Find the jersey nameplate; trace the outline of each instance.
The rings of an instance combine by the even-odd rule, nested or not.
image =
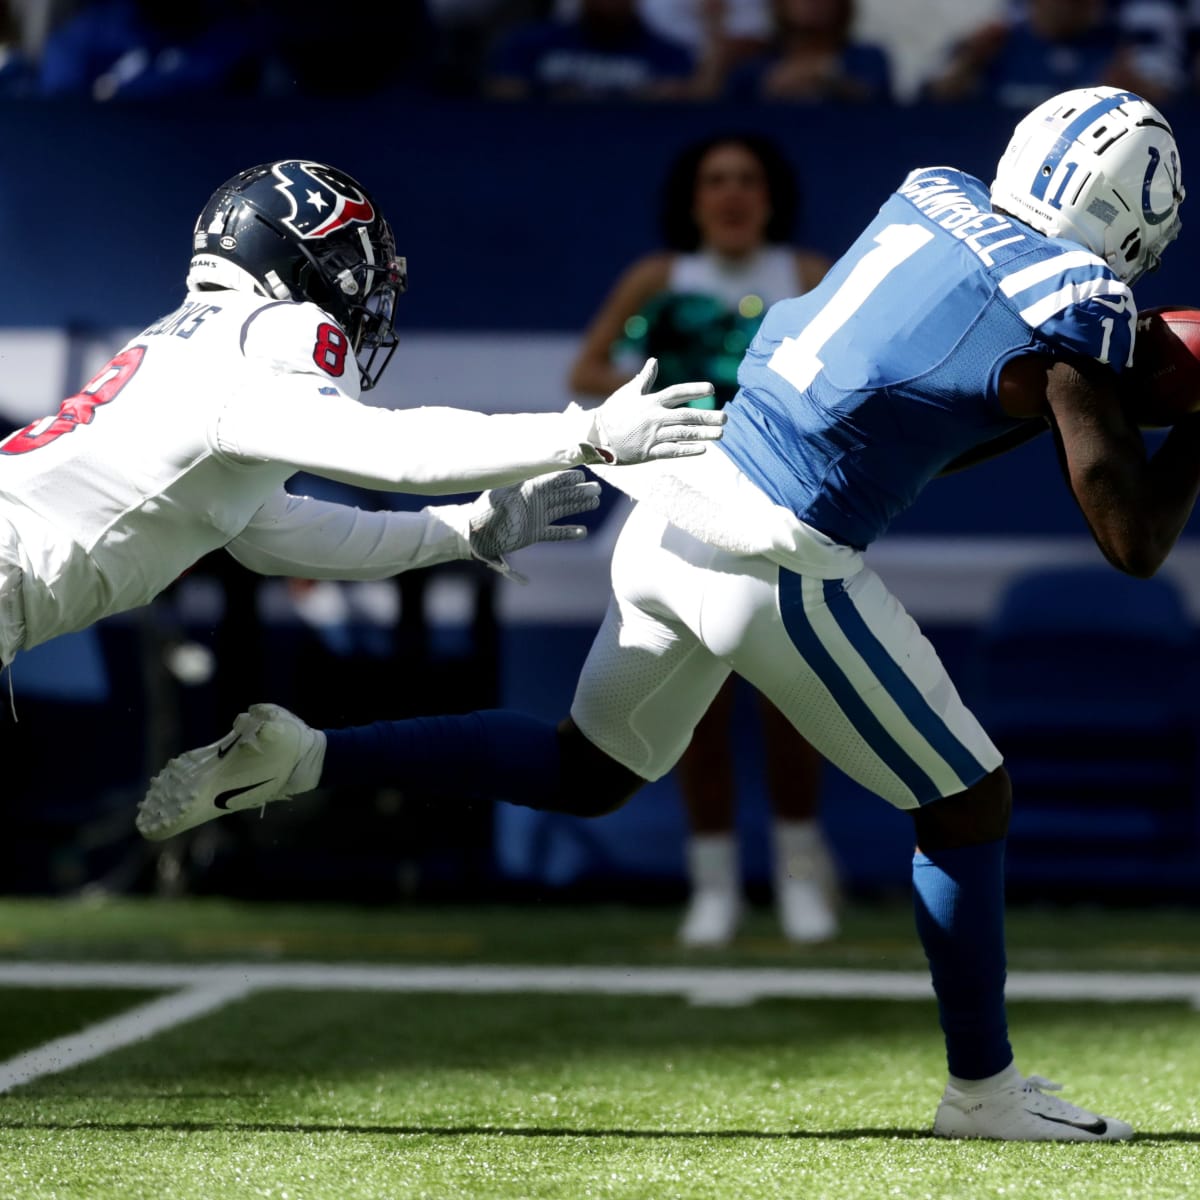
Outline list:
[[[221,306],[208,304],[197,301],[187,301],[177,310],[147,328],[142,336],[170,335],[189,339],[206,317],[221,311]]]
[[[904,184],[897,193],[909,200],[919,211],[960,240],[988,267],[995,265],[994,252],[1001,247],[1024,239],[1009,220],[997,213],[980,209],[959,189],[953,186],[944,176],[929,176]],[[999,235],[1012,229],[1014,234],[999,241],[993,240]]]

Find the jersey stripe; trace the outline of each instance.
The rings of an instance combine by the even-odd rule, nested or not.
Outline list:
[[[1082,250],[1073,250],[1044,260],[1010,274],[1000,282],[1000,289],[1004,295],[1011,297],[1056,275],[1078,267],[1091,267],[1104,269],[1102,261],[1090,251]]]
[[[1050,295],[1021,310],[1020,316],[1033,328],[1039,327],[1070,306],[1079,304],[1092,297],[1123,293],[1128,290],[1125,284],[1119,280],[1109,277],[1068,284]]]

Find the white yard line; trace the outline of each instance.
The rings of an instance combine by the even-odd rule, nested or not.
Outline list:
[[[647,995],[739,994],[750,1000],[769,997],[923,999],[933,997],[926,971],[878,971],[850,969],[607,966],[391,965],[292,962],[288,963],[223,962],[207,964],[163,964],[14,961],[0,963],[0,986],[52,987],[181,988],[221,984],[246,992],[263,989],[293,990],[481,993],[518,992]],[[1053,972],[1011,971],[1007,978],[1007,995],[1015,1000],[1200,1001],[1200,973]]]
[[[134,1007],[114,1017],[88,1026],[77,1033],[59,1038],[0,1063],[0,1094],[39,1077],[60,1072],[140,1041],[222,1007],[252,989],[229,980],[216,980],[188,988]]]
[[[765,998],[815,998],[933,1000],[928,973],[832,969],[657,967],[386,966],[361,964],[257,963],[172,964],[0,962],[0,987],[177,989],[170,994],[0,1063],[0,1093],[41,1076],[56,1073],[167,1030],[260,990],[599,994],[640,996],[675,995],[703,1005],[739,1005]],[[1200,974],[1172,973],[1068,972],[1016,972],[1007,975],[1007,997],[1022,1000],[1129,1002],[1177,1001],[1200,1008]]]

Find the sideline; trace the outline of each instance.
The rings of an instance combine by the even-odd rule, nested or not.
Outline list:
[[[678,996],[694,1004],[738,1006],[769,998],[822,999],[934,1000],[928,973],[839,969],[656,967],[387,966],[362,964],[288,963],[135,964],[129,963],[0,962],[0,987],[169,989],[170,993],[0,1063],[0,1094],[45,1075],[52,1075],[153,1036],[262,990],[436,993],[532,993]],[[1200,1010],[1200,973],[1045,972],[1016,971],[1007,975],[1008,1000],[1119,1002],[1177,1001]]]

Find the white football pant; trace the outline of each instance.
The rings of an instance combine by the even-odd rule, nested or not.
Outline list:
[[[593,743],[646,780],[658,779],[673,767],[730,670],[737,672],[774,703],[819,752],[850,777],[899,808],[908,809],[966,789],[1000,766],[1002,756],[961,700],[934,649],[905,610],[857,554],[852,575],[829,579],[796,574],[761,556],[737,555],[711,546],[671,524],[645,503],[636,505],[617,542],[612,564],[613,597],[582,671],[571,710],[575,723]]]

